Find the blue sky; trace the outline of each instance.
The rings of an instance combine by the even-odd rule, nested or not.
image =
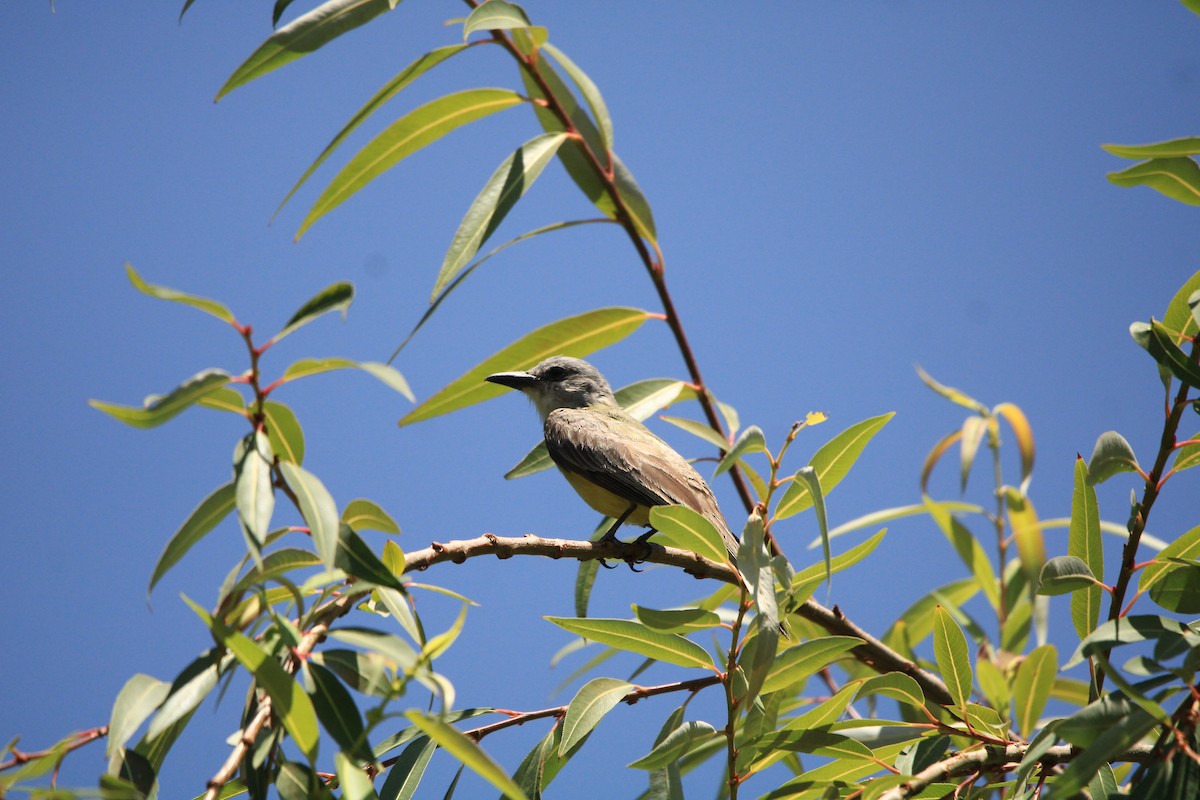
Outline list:
[[[1170,296],[1197,267],[1200,233],[1192,210],[1146,189],[1116,189],[1103,176],[1126,165],[1098,147],[1195,135],[1200,78],[1200,20],[1178,4],[765,3],[752,5],[529,2],[528,12],[599,85],[614,116],[616,146],[653,205],[673,294],[710,387],[777,446],[793,420],[820,409],[832,418],[797,441],[792,468],[839,430],[870,415],[898,412],[828,502],[834,525],[871,510],[919,501],[917,477],[925,452],[963,416],[917,380],[914,363],[987,403],[1017,402],[1031,419],[1039,448],[1031,496],[1043,518],[1068,515],[1073,460],[1109,428],[1122,432],[1146,462],[1159,440],[1161,396],[1152,361],[1127,336],[1129,322],[1161,315]],[[423,77],[380,114],[267,226],[276,205],[332,135],[381,84],[423,51],[457,41],[460,4],[414,0],[322,51],[212,103],[223,80],[269,33],[270,3],[197,2],[180,26],[177,4],[55,2],[0,6],[2,229],[0,252],[9,290],[2,392],[8,649],[0,667],[5,696],[0,734],[35,750],[68,731],[105,723],[114,694],[135,671],[170,679],[209,639],[178,593],[206,603],[243,546],[234,527],[208,537],[145,602],[144,587],[165,540],[200,499],[228,478],[230,453],[242,430],[230,416],[194,409],[158,431],[132,431],[86,406],[89,397],[133,404],[207,367],[244,368],[240,341],[214,319],[136,294],[122,274],[128,260],[150,281],[222,300],[262,332],[274,331],[315,291],[336,280],[354,281],[359,294],[344,323],[329,317],[292,336],[264,360],[268,373],[308,355],[384,360],[421,314],[455,225],[496,164],[539,130],[527,109],[518,107],[453,134],[368,187],[293,243],[303,212],[353,149],[406,109],[451,91],[478,86],[520,86],[510,62],[482,47]],[[299,383],[283,396],[305,425],[309,467],[342,503],[366,495],[400,521],[404,549],[482,533],[587,536],[596,521],[556,474],[501,479],[540,434],[529,404],[514,395],[401,430],[408,403],[365,375],[338,373]],[[422,399],[529,329],[587,309],[623,304],[658,310],[650,284],[616,229],[593,225],[527,242],[488,263],[451,299],[395,362]],[[568,638],[540,617],[571,614],[574,565],[530,559],[446,567],[422,576],[478,600],[462,639],[439,664],[459,690],[458,704],[533,709],[568,701],[548,692],[570,669],[547,661]],[[876,557],[834,583],[831,600],[876,633],[928,588],[964,574],[948,545],[928,520],[894,525]],[[614,768],[643,754],[673,704],[643,702],[603,728],[560,780],[625,797],[643,787],[641,774]],[[666,608],[698,596],[695,581],[660,570],[601,574],[592,613],[625,617],[631,603]],[[168,763],[164,797],[196,794],[226,755],[237,690]],[[592,359],[615,384],[685,373],[665,326],[653,323]],[[594,215],[558,166],[552,166],[497,233],[497,242],[548,222]],[[1164,493],[1149,530],[1170,540],[1192,526],[1195,491],[1186,474]],[[485,743],[511,769],[546,728],[533,724]],[[806,564],[815,522],[807,515],[777,529],[795,563]],[[104,765],[100,747],[70,757],[64,782],[88,784]],[[1131,481],[1115,479],[1100,489],[1104,518],[1124,521]],[[449,624],[456,609],[434,594],[420,599],[432,627]],[[711,454],[663,422],[651,425],[690,457]],[[957,497],[956,470],[948,463],[935,475],[935,495]],[[728,517],[740,517],[731,485],[714,482]],[[438,793],[451,773],[444,761],[429,778]],[[678,675],[660,666],[641,680],[653,684]],[[1062,652],[1075,644],[1067,624],[1055,631]],[[988,500],[983,471],[967,497]],[[1050,553],[1064,552],[1062,532],[1047,534]]]

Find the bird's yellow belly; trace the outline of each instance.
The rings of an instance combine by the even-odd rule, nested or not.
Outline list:
[[[559,470],[583,500],[593,509],[609,517],[618,518],[628,510],[631,502],[575,473]],[[649,506],[638,506],[626,520],[627,524],[645,526],[649,525]]]

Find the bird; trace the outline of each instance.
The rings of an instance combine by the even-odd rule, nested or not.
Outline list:
[[[656,530],[650,526],[649,511],[654,506],[681,505],[691,508],[713,524],[719,532],[734,564],[740,543],[725,521],[711,488],[687,460],[619,405],[607,380],[595,367],[581,359],[559,355],[547,358],[527,371],[503,372],[487,376],[484,380],[523,392],[531,400],[541,419],[548,454],[571,486],[591,508],[616,520],[600,541],[617,541],[616,530],[626,523],[650,528],[636,540],[644,543]]]

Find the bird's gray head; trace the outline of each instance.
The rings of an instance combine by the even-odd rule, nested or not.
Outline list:
[[[563,356],[553,356],[542,361],[527,372],[509,372],[493,374],[487,377],[487,381],[521,390],[532,400],[543,421],[551,411],[560,408],[580,408],[599,403],[617,405],[609,384],[600,372],[590,364],[580,359]]]

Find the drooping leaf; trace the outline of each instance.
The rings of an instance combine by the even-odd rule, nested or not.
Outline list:
[[[680,505],[658,506],[650,509],[650,524],[657,531],[656,538],[659,542],[695,552],[708,559],[720,563],[730,563],[730,556],[720,533],[712,522],[690,508]]]
[[[254,542],[256,551],[261,549],[269,530],[275,504],[272,470],[273,455],[268,438],[262,431],[255,431],[242,439],[236,451],[233,471],[236,487],[236,504],[238,515],[244,529]]]
[[[1096,577],[1101,578],[1104,573],[1102,545],[1098,506],[1094,487],[1088,480],[1088,469],[1082,458],[1077,458],[1074,470],[1074,483],[1068,545],[1068,554],[1081,560]],[[1086,637],[1095,627],[1099,619],[1102,597],[1102,588],[1094,584],[1072,594],[1071,601],[1071,612],[1073,624],[1080,639]]]
[[[1135,323],[1129,327],[1131,335],[1139,345],[1146,349],[1159,365],[1180,380],[1192,387],[1200,387],[1200,367],[1185,354],[1176,341],[1177,336],[1158,321],[1152,319],[1148,326],[1144,323]]]
[[[360,764],[354,762],[344,751],[340,751],[335,754],[335,764],[338,780],[341,800],[378,800],[371,778],[365,773]]]
[[[951,696],[959,707],[965,707],[970,698],[972,686],[972,673],[966,639],[962,631],[952,617],[941,605],[934,608],[934,648],[935,658],[944,681]]]
[[[354,286],[347,282],[338,282],[327,287],[310,299],[288,320],[283,329],[269,340],[273,343],[277,342],[318,317],[331,312],[340,311],[344,320],[347,311],[354,298]]]
[[[566,133],[541,134],[522,145],[498,167],[471,205],[456,231],[434,284],[431,296],[431,303],[453,279],[464,269],[522,196],[526,193],[566,139]]]
[[[1152,188],[1170,198],[1191,205],[1200,205],[1200,167],[1193,159],[1186,157],[1157,157],[1117,172],[1108,173],[1107,178],[1116,185],[1126,187],[1143,185]]]
[[[549,43],[541,45],[544,51],[554,58],[576,85],[587,103],[598,129],[601,143],[606,151],[611,151],[613,144],[613,131],[611,118],[606,104],[597,86],[576,64],[563,53]]]
[[[331,670],[313,661],[305,665],[312,682],[311,698],[318,718],[326,731],[345,753],[353,756],[356,761],[370,764],[373,760],[372,751],[367,739],[364,723],[353,698],[348,690]]]
[[[936,503],[927,495],[923,495],[926,510],[950,543],[961,560],[971,571],[984,594],[993,608],[1000,608],[999,584],[994,567],[987,553],[977,537],[941,504]]]
[[[1059,595],[1095,587],[1099,584],[1086,562],[1074,556],[1059,556],[1051,559],[1044,564],[1040,573],[1038,584],[1038,595]]]
[[[894,411],[886,414],[868,419],[851,426],[840,433],[820,448],[808,463],[814,470],[826,497],[838,485],[861,454],[866,445],[893,416]],[[776,519],[782,519],[805,510],[813,505],[813,499],[805,485],[793,481],[784,493],[776,508]]]
[[[1006,420],[1013,431],[1021,458],[1022,490],[1027,489],[1031,477],[1035,459],[1035,446],[1032,428],[1022,410],[1017,406],[1011,403],[1000,403],[991,410],[993,414]]]
[[[475,7],[464,23],[464,42],[472,33],[483,30],[508,30],[536,28],[531,23],[524,9],[520,5],[502,0],[489,0]],[[537,28],[541,33],[538,38],[539,44],[545,43],[545,28]]]
[[[171,685],[147,674],[137,673],[125,683],[114,703],[110,718],[106,748],[106,755],[110,758],[118,751],[123,748],[143,722],[158,708],[168,695]]]
[[[181,720],[186,719],[200,705],[217,683],[220,671],[221,659],[216,650],[210,650],[202,654],[185,667],[171,684],[168,694],[148,728],[145,738],[149,740],[155,739]]]
[[[1018,556],[1022,569],[1032,589],[1036,588],[1036,582],[1046,559],[1044,539],[1040,523],[1031,501],[1012,487],[1005,487],[1004,496],[1009,523],[1017,546]]]
[[[633,332],[651,316],[641,309],[616,307],[596,310],[559,320],[539,328],[489,357],[421,403],[399,421],[402,426],[454,411],[501,395],[507,389],[496,384],[485,382],[484,378],[493,373],[528,369],[547,357],[558,354],[581,357],[621,340]]]
[[[1200,564],[1192,562],[1168,568],[1151,586],[1149,592],[1150,598],[1161,607],[1172,612],[1192,615],[1200,612]]]
[[[426,736],[418,736],[407,745],[396,761],[389,769],[384,782],[379,791],[380,800],[412,800],[437,745]]]
[[[366,530],[374,530],[394,535],[400,534],[400,528],[393,518],[379,506],[370,500],[359,498],[349,502],[342,511],[341,521],[345,523],[357,531]]]
[[[230,310],[222,304],[213,300],[187,294],[165,287],[147,283],[128,261],[125,265],[127,276],[132,284],[138,291],[155,298],[179,303],[190,306],[209,314],[229,324],[235,324],[236,320]]]
[[[351,576],[382,586],[400,590],[402,586],[392,570],[385,566],[366,543],[358,535],[351,526],[344,523],[338,525],[337,530],[336,553],[334,557],[334,565]]]
[[[340,145],[356,128],[376,111],[422,74],[465,49],[467,45],[451,45],[435,49],[419,57],[389,81],[358,110],[329,143],[283,199],[275,213],[275,217],[312,174]]]
[[[570,632],[594,641],[661,661],[679,666],[714,669],[710,655],[699,645],[677,634],[662,633],[651,629],[641,623],[630,620],[595,618],[568,618],[546,616],[545,619]]]
[[[328,491],[316,476],[297,465],[282,460],[279,464],[280,472],[296,496],[301,514],[308,526],[316,549],[327,568],[333,568],[338,557],[339,521],[336,505]]]
[[[410,710],[404,713],[412,724],[423,732],[433,741],[502,792],[504,796],[510,800],[526,800],[526,796],[501,767],[486,754],[474,741],[438,717],[415,710]]]
[[[180,561],[190,548],[223,521],[235,507],[235,484],[231,482],[218,487],[196,507],[167,543],[154,568],[147,592],[148,596],[157,583],[171,567]]]
[[[501,89],[474,89],[453,93],[424,104],[392,123],[353,157],[324,190],[305,217],[296,235],[299,239],[317,220],[342,203],[374,179],[424,147],[460,127],[521,103],[523,98],[512,91]]]
[[[417,663],[418,656],[409,643],[397,636],[366,628],[347,626],[340,626],[330,630],[329,636],[343,643],[363,648],[369,652],[377,654],[392,662],[395,667],[402,671],[412,667]]]
[[[683,723],[668,735],[646,755],[628,764],[628,768],[651,770],[659,769],[676,760],[700,744],[718,735],[712,725],[702,721],[689,721]]]
[[[1160,659],[1181,653],[1193,647],[1200,646],[1200,635],[1179,621],[1156,615],[1131,615],[1102,623],[1087,637],[1078,646],[1070,659],[1061,667],[1065,670],[1079,664],[1085,658],[1121,645],[1151,640],[1156,642],[1155,657]]]
[[[850,636],[828,636],[807,641],[780,652],[761,689],[764,694],[794,686],[842,656],[853,648],[863,644],[863,640]]]
[[[1200,154],[1200,137],[1185,137],[1142,145],[1101,145],[1102,149],[1118,157],[1134,160],[1139,160],[1160,157],[1176,157]]]
[[[281,459],[300,465],[303,461],[305,450],[303,431],[294,413],[288,406],[272,401],[266,401],[263,405],[264,418],[266,425],[266,432],[273,454]]]
[[[814,508],[821,540],[826,574],[826,581],[831,585],[832,570],[831,565],[831,552],[823,489],[817,471],[811,466],[806,466],[796,472],[792,486],[805,486],[807,499]]]
[[[1138,461],[1129,443],[1117,431],[1108,431],[1100,436],[1097,440],[1087,466],[1088,482],[1093,485],[1100,483],[1119,473],[1138,470]]]
[[[591,680],[578,691],[569,704],[563,722],[562,739],[558,749],[563,756],[588,736],[604,716],[622,700],[633,688],[632,684],[612,678],[601,677]]]
[[[163,424],[206,396],[218,390],[231,380],[231,376],[222,369],[208,369],[196,374],[165,395],[150,395],[141,408],[116,404],[90,399],[89,405],[132,427],[149,428]]]
[[[1019,665],[1013,685],[1013,695],[1016,706],[1016,721],[1019,730],[1028,737],[1032,732],[1050,696],[1057,670],[1057,650],[1053,645],[1047,644],[1033,649]]]
[[[315,51],[339,36],[364,24],[394,7],[392,0],[328,0],[316,8],[278,29],[269,37],[231,74],[216,96],[217,101],[231,91],[288,63]]]
[[[765,439],[762,430],[757,426],[751,425],[743,431],[721,459],[714,473],[714,477],[722,474],[734,467],[740,459],[747,455],[766,451]]]
[[[934,379],[918,365],[916,370],[920,379],[935,392],[954,403],[980,414],[986,414],[990,412],[986,406],[960,390],[952,387],[945,386]]]

